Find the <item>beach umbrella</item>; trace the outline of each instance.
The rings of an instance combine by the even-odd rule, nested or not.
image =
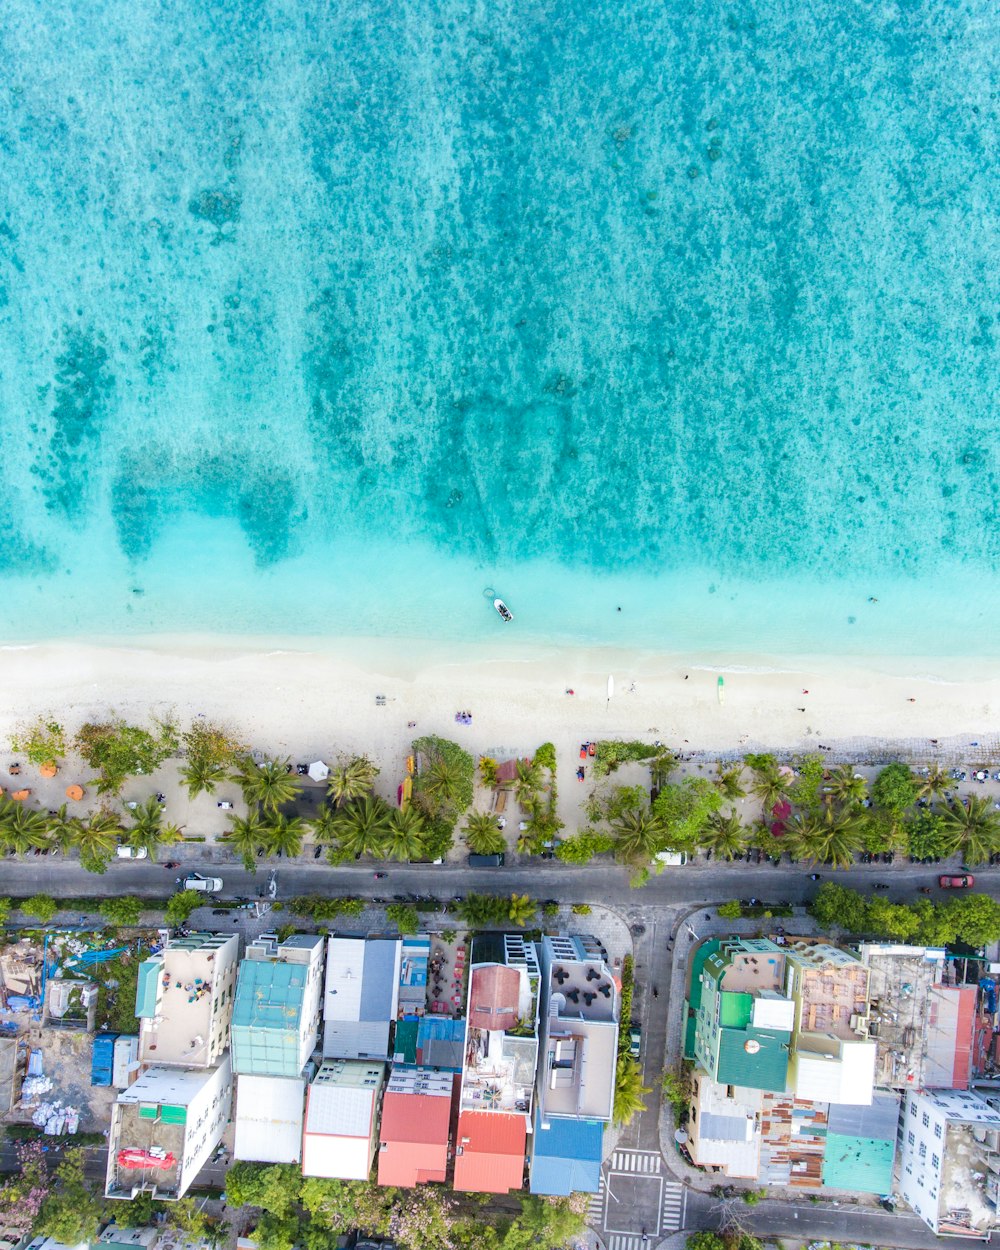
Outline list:
[[[84,791],[82,787],[76,783],[67,787],[66,792],[67,797],[75,801],[81,801],[84,796]]]
[[[330,771],[329,767],[321,760],[317,760],[310,764],[308,768],[308,776],[313,780],[319,782],[325,781],[329,777]]]

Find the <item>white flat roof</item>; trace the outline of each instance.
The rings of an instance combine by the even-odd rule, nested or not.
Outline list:
[[[302,1079],[249,1075],[241,1075],[237,1080],[234,1158],[242,1160],[270,1163],[296,1163],[300,1162],[304,1111],[305,1083]]]

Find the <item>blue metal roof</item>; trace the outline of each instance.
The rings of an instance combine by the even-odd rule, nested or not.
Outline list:
[[[540,1113],[536,1112],[532,1155],[529,1173],[530,1193],[565,1196],[577,1191],[595,1193],[599,1190],[604,1125],[600,1121],[551,1118],[543,1129]]]

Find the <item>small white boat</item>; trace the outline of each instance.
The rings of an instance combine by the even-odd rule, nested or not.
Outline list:
[[[510,623],[513,619],[513,615],[503,600],[498,597],[493,599],[493,606],[501,618],[506,623]]]

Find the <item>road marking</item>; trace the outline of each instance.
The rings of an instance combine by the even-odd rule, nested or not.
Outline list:
[[[683,1227],[684,1217],[684,1209],[686,1205],[686,1192],[683,1184],[676,1182],[667,1182],[664,1186],[663,1200],[662,1205],[660,1233],[677,1231]]]
[[[590,1197],[588,1204],[587,1223],[600,1229],[603,1225],[605,1208],[605,1183],[603,1173],[599,1178],[599,1191]]]
[[[642,1245],[642,1239],[640,1235],[624,1234],[614,1234],[608,1236],[607,1241],[608,1250],[635,1250]]]
[[[662,1167],[662,1157],[659,1152],[645,1151],[616,1150],[611,1157],[610,1171],[626,1174],[637,1174],[656,1175],[660,1174]]]

